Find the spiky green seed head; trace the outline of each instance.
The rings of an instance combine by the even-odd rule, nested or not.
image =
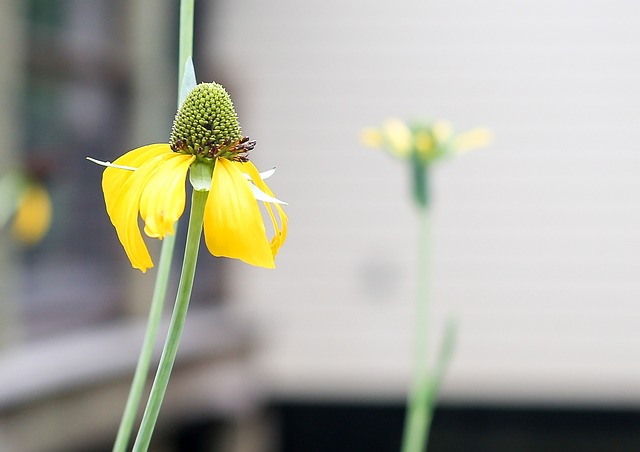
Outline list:
[[[178,111],[174,120],[170,141],[170,145],[174,151],[197,155],[212,155],[211,151],[239,141],[242,137],[240,125],[230,96],[222,86],[216,83],[203,83],[196,86],[188,95]]]

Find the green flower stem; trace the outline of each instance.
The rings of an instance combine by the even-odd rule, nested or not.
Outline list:
[[[402,446],[402,452],[423,452],[428,441],[429,432],[433,414],[436,384],[430,374],[428,360],[428,332],[429,328],[428,284],[430,241],[430,225],[429,210],[427,206],[421,205],[419,209],[420,219],[419,244],[418,289],[418,301],[416,313],[415,354],[413,385],[410,395],[406,415]]]
[[[112,452],[124,452],[127,448],[146,381],[152,358],[157,331],[162,315],[175,243],[175,235],[178,226],[177,221],[174,227],[174,235],[168,235],[163,241],[157,275],[154,288],[149,316],[147,322],[147,327],[141,351],[134,375],[131,387],[114,446]]]
[[[179,61],[178,72],[178,93],[182,89],[182,85],[186,62],[193,52],[193,31],[194,27],[193,23],[194,13],[194,4],[195,0],[181,0],[180,7],[180,25],[179,48],[178,63]],[[182,99],[179,99],[178,106],[180,106]]]
[[[168,385],[169,379],[175,360],[186,316],[191,295],[202,229],[205,205],[208,192],[194,190],[193,195],[182,270],[175,305],[163,351],[158,368],[138,434],[133,448],[133,452],[146,452],[148,448],[164,396]]]

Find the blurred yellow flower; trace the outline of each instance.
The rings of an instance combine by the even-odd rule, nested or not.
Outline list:
[[[393,156],[401,158],[415,158],[424,164],[431,163],[436,160],[455,154],[462,153],[475,148],[487,146],[492,142],[492,135],[489,129],[483,128],[477,128],[456,134],[451,123],[442,119],[432,123],[421,122],[413,124],[408,124],[397,118],[390,118],[383,122],[380,128],[365,128],[361,135],[361,142],[369,147],[386,149]]]
[[[456,134],[451,123],[443,120],[439,120],[432,123],[424,122],[417,122],[409,124],[397,118],[390,118],[383,122],[382,126],[378,128],[369,127],[362,131],[360,139],[363,144],[370,147],[383,149],[394,156],[407,161],[411,166],[413,198],[421,208],[426,208],[429,203],[429,180],[428,176],[430,165],[438,160],[476,148],[489,145],[492,140],[492,133],[486,128],[477,128]]]
[[[33,164],[28,164],[25,169],[9,171],[0,178],[0,228],[10,225],[12,236],[23,245],[32,246],[41,241],[49,230],[52,219],[52,203],[49,193],[41,181],[46,177],[45,164],[42,169]]]
[[[239,259],[250,264],[267,268],[275,268],[274,258],[287,236],[287,218],[280,204],[263,180],[263,176],[247,158],[256,143],[241,135],[235,111],[227,93],[219,84],[203,83],[194,88],[178,111],[169,143],[147,145],[128,152],[116,160],[105,169],[102,184],[107,212],[132,266],[145,272],[153,264],[138,225],[138,215],[143,219],[145,235],[154,238],[161,238],[173,233],[173,225],[184,213],[186,195],[185,184],[187,174],[191,169],[190,178],[195,190],[209,191],[204,214],[204,232],[206,244],[212,255]],[[263,202],[273,227],[273,238],[268,239],[258,200]]]
[[[52,215],[52,205],[50,197],[46,189],[41,185],[37,183],[32,183],[25,188],[19,198],[15,215],[12,226],[12,233],[16,239],[26,245],[32,246],[40,241],[48,231],[51,223]]]

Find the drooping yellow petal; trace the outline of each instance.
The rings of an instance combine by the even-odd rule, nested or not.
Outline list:
[[[119,239],[133,267],[139,269],[144,272],[154,266],[143,239],[138,224],[138,215],[141,195],[145,187],[155,172],[167,153],[172,153],[169,146],[165,145],[151,145],[131,151],[116,160],[113,164],[135,167],[135,171],[113,168],[107,168],[103,175],[103,188],[108,214],[115,228]]]
[[[51,200],[48,193],[44,187],[35,184],[28,187],[24,192],[19,201],[16,214],[13,221],[12,230],[13,235],[24,244],[29,245],[33,245],[41,240],[48,230],[51,222],[52,213]]]
[[[205,242],[212,255],[239,259],[249,264],[267,268],[274,268],[274,257],[266,233],[260,209],[247,180],[235,164],[223,158],[216,159],[211,187],[205,208],[204,225]]]
[[[274,257],[275,257],[279,249],[285,242],[287,234],[287,227],[288,219],[281,205],[277,204],[272,205],[275,208],[279,218],[277,222],[270,203],[264,203],[273,225],[274,235],[270,242],[270,246]],[[275,198],[274,194],[260,176],[258,170],[251,162],[239,163],[231,162],[232,164],[237,166],[242,172],[248,174],[251,178],[254,184],[261,190],[268,195]]]
[[[113,164],[129,167],[137,168],[152,157],[172,152],[168,144],[153,144],[134,149],[126,153],[114,161]],[[133,175],[133,171],[124,170],[119,168],[107,167],[103,174],[102,187],[105,194],[105,203],[108,214],[113,207],[112,200],[116,199],[117,195],[116,192],[120,191],[125,181]]]
[[[172,153],[162,155],[162,160],[145,186],[140,199],[140,214],[145,223],[144,231],[149,237],[162,238],[169,234],[173,234],[173,225],[180,217],[184,211],[186,198],[185,185],[186,174],[191,164],[196,158],[192,155]]]
[[[117,233],[119,239],[133,267],[138,268],[144,272],[154,266],[141,234],[138,222],[139,204],[141,196],[145,186],[150,179],[162,160],[162,156],[156,156],[141,166],[125,181],[114,202],[113,208],[109,215]]]

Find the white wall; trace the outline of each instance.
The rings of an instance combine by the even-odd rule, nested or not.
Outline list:
[[[402,395],[408,382],[411,356],[412,316],[416,278],[414,244],[417,234],[405,167],[382,153],[362,148],[356,139],[360,130],[389,116],[447,118],[462,128],[486,124],[496,133],[496,144],[435,169],[433,284],[434,327],[442,325],[444,316],[453,313],[460,322],[458,348],[444,388],[445,399],[640,402],[640,15],[640,4],[631,0],[453,1],[246,1],[220,2],[208,26],[217,66],[237,104],[244,131],[259,142],[252,159],[262,168],[279,168],[270,185],[279,197],[289,201],[290,238],[279,257],[275,272],[233,264],[238,309],[254,317],[262,329],[263,347],[259,362],[274,390],[286,394],[382,397]]]

